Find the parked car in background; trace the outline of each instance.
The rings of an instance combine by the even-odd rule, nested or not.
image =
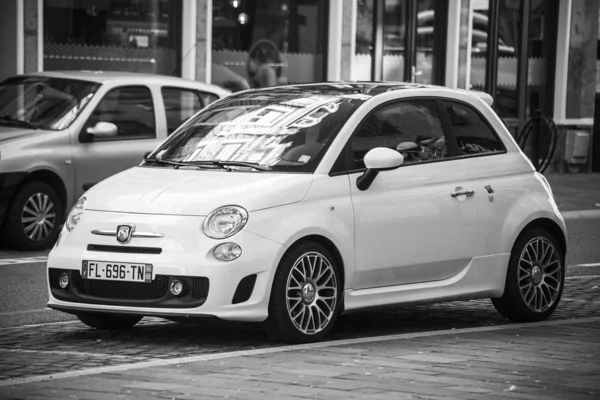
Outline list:
[[[48,256],[49,307],[77,315],[84,324],[100,329],[129,328],[148,315],[180,320],[213,316],[227,320],[264,322],[268,334],[286,342],[308,342],[323,339],[340,313],[398,304],[490,298],[501,315],[516,321],[539,321],[549,316],[558,305],[564,285],[566,241],[565,223],[558,210],[548,183],[534,168],[490,106],[493,99],[487,94],[414,84],[369,82],[309,84],[239,92],[213,103],[192,118],[137,166],[101,182],[79,199],[67,219],[57,244]]]
[[[187,119],[201,109],[229,92],[215,86],[173,77],[119,72],[84,71],[33,73],[12,77],[0,83],[0,244],[22,250],[46,249],[56,241],[67,210],[86,190],[109,176],[140,163],[144,154],[152,150]]]

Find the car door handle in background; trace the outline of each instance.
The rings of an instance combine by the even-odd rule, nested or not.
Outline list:
[[[473,196],[475,192],[474,190],[467,190],[461,189],[463,190],[459,190],[451,192],[451,196],[453,197],[457,197],[463,195],[469,196]]]

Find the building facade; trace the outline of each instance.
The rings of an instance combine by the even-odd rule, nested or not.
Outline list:
[[[494,96],[494,108],[518,140],[533,116],[550,118],[557,126],[557,143],[550,169],[558,171],[600,171],[600,94],[600,71],[598,57],[600,1],[594,0],[9,0],[0,2],[0,51],[4,56],[0,66],[0,80],[12,75],[31,71],[88,69],[134,71],[178,76],[219,85],[234,91],[280,84],[342,80],[367,80],[408,81],[485,91]],[[553,148],[552,131],[542,124],[538,154],[546,154]]]

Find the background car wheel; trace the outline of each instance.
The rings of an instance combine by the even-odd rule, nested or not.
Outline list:
[[[64,221],[64,209],[63,205],[54,189],[46,183],[35,181],[23,183],[14,195],[7,211],[1,232],[2,242],[18,250],[39,250],[51,247],[56,241],[60,231],[61,225]]]
[[[81,322],[90,327],[102,330],[113,330],[130,328],[137,324],[144,316],[114,315],[116,314],[85,313],[82,313],[77,315],[77,316]]]
[[[285,254],[280,263],[274,279],[269,306],[269,316],[265,324],[265,330],[268,336],[275,340],[291,343],[303,343],[319,341],[328,333],[334,324],[339,312],[342,292],[338,268],[333,257],[325,247],[315,242],[304,242],[293,247]]]
[[[493,304],[499,313],[510,320],[527,322],[544,320],[554,312],[560,300],[564,286],[565,270],[565,257],[555,238],[545,230],[537,228],[524,233],[516,242],[510,257],[504,294],[501,298],[492,299]]]

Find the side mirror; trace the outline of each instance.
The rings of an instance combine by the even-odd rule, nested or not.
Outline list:
[[[86,142],[90,142],[95,138],[106,139],[115,137],[117,135],[118,129],[116,125],[112,123],[100,121],[94,127],[87,127],[86,134],[82,135],[82,141]]]
[[[401,166],[405,158],[398,152],[389,148],[379,147],[371,150],[364,156],[364,162],[367,169],[364,174],[357,179],[357,186],[359,190],[363,191],[368,189],[378,174],[382,171],[392,170]]]

